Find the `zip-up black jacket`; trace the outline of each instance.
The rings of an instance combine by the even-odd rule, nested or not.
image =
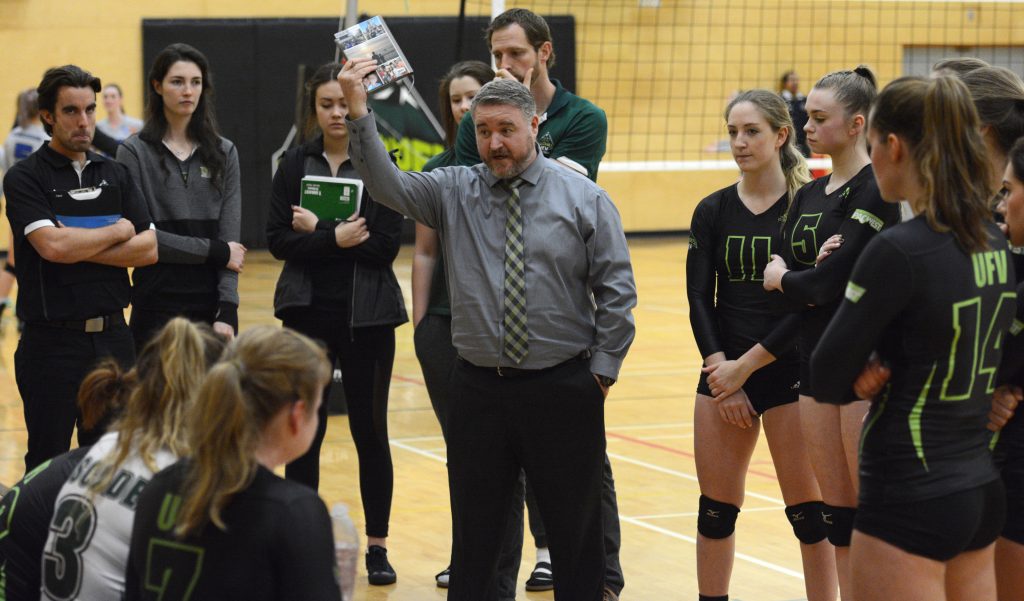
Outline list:
[[[361,201],[360,216],[365,217],[370,236],[364,243],[350,248],[341,248],[336,245],[333,222],[321,222],[313,233],[299,233],[292,229],[292,206],[299,204],[301,179],[306,175],[359,178],[349,160],[342,164],[337,173],[332,173],[325,157],[321,137],[285,152],[274,179],[267,229],[268,244],[273,256],[286,261],[275,290],[274,304],[275,316],[282,319],[288,311],[313,307],[315,294],[313,283],[318,270],[329,270],[340,278],[347,278],[344,288],[349,294],[345,306],[337,308],[346,314],[351,328],[384,325],[397,326],[408,321],[404,299],[392,266],[399,249],[403,216],[373,201],[365,191]]]

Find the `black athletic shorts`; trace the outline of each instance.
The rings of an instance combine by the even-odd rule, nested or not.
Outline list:
[[[855,529],[913,554],[945,562],[964,552],[983,548],[994,542],[1002,532],[1006,511],[1006,499],[1002,481],[996,480],[979,487],[927,500],[897,504],[859,504],[854,523]]]
[[[1014,424],[1014,428],[1004,428],[995,449],[995,459],[1000,471],[1006,494],[1006,522],[1001,535],[1014,542],[1024,545],[1024,429],[1020,428],[1020,424]]]
[[[790,354],[780,360],[769,364],[753,373],[748,379],[742,388],[747,395],[758,415],[772,408],[798,401],[798,391],[800,383],[797,376],[798,366],[794,356]],[[696,393],[708,396],[713,396],[707,382],[707,374],[701,372]]]

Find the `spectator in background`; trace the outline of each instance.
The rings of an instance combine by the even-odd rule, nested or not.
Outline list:
[[[240,242],[241,194],[237,147],[230,141],[220,136],[215,117],[214,89],[207,58],[193,46],[172,43],[156,56],[146,82],[151,86],[147,100],[145,128],[128,139],[117,149],[117,160],[125,165],[144,197],[154,221],[159,248],[159,263],[135,271],[130,327],[138,350],[169,320],[177,315],[210,324],[217,333],[232,338],[238,330],[238,276],[243,271],[246,248]]]
[[[394,470],[388,441],[387,416],[390,383],[395,353],[395,328],[407,321],[402,293],[392,266],[399,251],[403,216],[376,202],[365,191],[357,214],[349,221],[322,220],[309,210],[298,206],[304,176],[360,178],[349,156],[349,136],[345,121],[349,105],[336,78],[342,65],[332,62],[318,68],[306,86],[310,119],[317,124],[319,136],[285,153],[273,181],[272,198],[267,223],[268,247],[274,257],[285,261],[275,292],[274,311],[285,326],[324,343],[332,364],[338,360],[349,414],[349,428],[356,447],[367,540],[366,571],[370,585],[389,585],[397,581],[395,570],[388,560],[387,548],[394,484]],[[320,476],[320,449],[326,433],[327,409],[321,404],[319,425],[309,449],[286,464],[286,478],[317,490]]]
[[[795,70],[788,70],[781,76],[779,94],[786,101],[794,126],[796,134],[796,144],[799,151],[806,157],[810,157],[810,149],[806,142],[806,133],[804,127],[808,120],[808,114],[805,107],[806,96],[799,92],[800,77]]]
[[[119,142],[124,140],[141,129],[143,125],[142,120],[126,115],[123,110],[123,95],[121,87],[115,83],[108,83],[101,93],[104,107],[107,112],[107,118],[97,123],[97,128]]]
[[[18,96],[16,104],[17,112],[17,123],[5,141],[3,148],[3,158],[0,162],[0,170],[5,173],[17,162],[29,156],[49,140],[39,116],[38,93],[34,87],[21,92]],[[0,317],[10,304],[9,295],[16,278],[13,233],[8,236],[8,253],[3,269],[0,273]]]

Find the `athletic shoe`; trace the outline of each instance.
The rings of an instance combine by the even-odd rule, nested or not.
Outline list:
[[[447,589],[449,586],[449,582],[451,570],[451,566],[449,566],[435,576],[437,587]]]
[[[530,591],[545,591],[553,589],[553,576],[551,564],[547,562],[538,562],[535,567],[525,585],[525,590]]]
[[[374,585],[388,585],[396,583],[397,578],[396,573],[388,561],[387,556],[387,549],[377,545],[370,545],[366,551],[365,560],[369,584]]]

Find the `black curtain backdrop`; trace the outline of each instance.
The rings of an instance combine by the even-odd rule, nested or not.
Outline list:
[[[334,60],[333,34],[338,30],[338,19],[315,19],[205,19],[143,20],[143,80],[156,55],[170,43],[183,42],[195,46],[209,58],[216,95],[216,113],[222,134],[238,146],[243,197],[242,242],[250,248],[266,248],[265,228],[271,188],[271,156],[282,144],[295,118],[298,68],[305,64],[308,77],[318,65]],[[483,35],[488,19],[466,18],[463,30],[462,57],[456,56],[459,31],[457,17],[389,17],[385,16],[386,22],[415,71],[415,87],[434,115],[438,115],[438,82],[451,65],[460,60],[475,59],[490,63]],[[575,37],[572,17],[547,17],[555,41],[558,63],[551,76],[560,80],[567,89],[575,90]]]

